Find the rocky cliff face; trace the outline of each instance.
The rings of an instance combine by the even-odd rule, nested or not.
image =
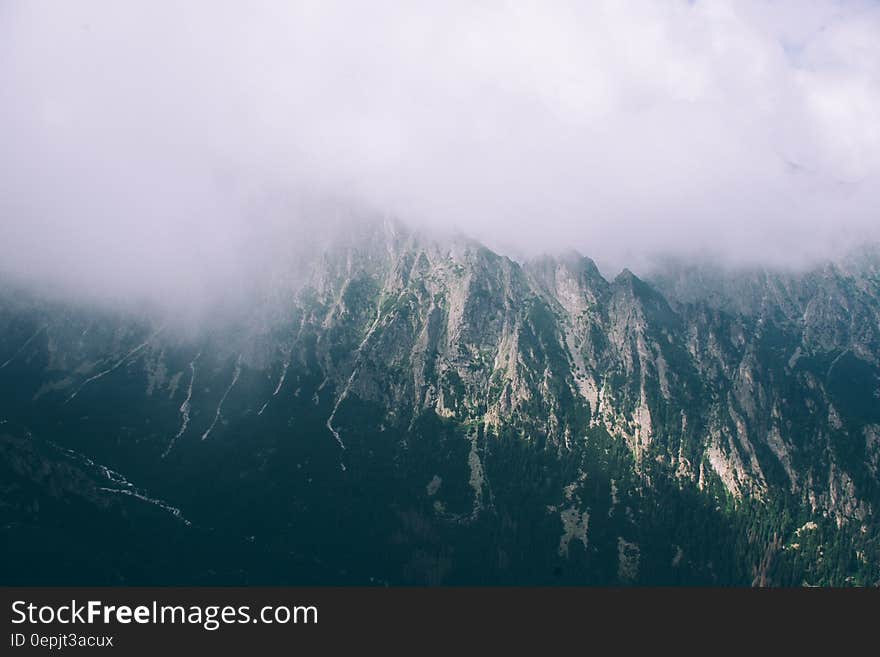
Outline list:
[[[593,263],[576,253],[519,264],[465,239],[435,241],[386,222],[316,252],[300,263],[305,283],[273,289],[239,317],[185,334],[173,323],[44,301],[9,292],[0,308],[0,420],[11,428],[8,455],[27,432],[53,464],[58,459],[130,504],[173,511],[240,561],[192,567],[193,581],[304,581],[299,564],[320,559],[329,582],[874,583],[880,579],[876,513],[880,501],[880,269],[876,252],[800,274],[669,266],[645,281],[626,270],[609,282]],[[7,509],[21,524],[40,526],[55,522],[32,512],[39,499],[33,469],[16,469],[38,496]],[[254,553],[278,565],[270,573],[254,566]],[[140,574],[147,581],[163,580],[163,569]]]

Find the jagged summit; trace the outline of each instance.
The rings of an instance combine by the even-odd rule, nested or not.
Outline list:
[[[729,274],[706,268],[671,270],[642,279],[627,269],[608,282],[591,259],[572,252],[515,262],[471,240],[423,235],[386,220],[342,234],[301,262],[304,274],[271,313],[255,311],[233,326],[219,321],[202,333],[183,336],[167,326],[64,304],[6,299],[0,305],[0,419],[44,441],[43,453],[13,440],[7,453],[16,477],[35,481],[36,471],[14,464],[44,458],[47,468],[77,468],[65,487],[89,486],[91,504],[121,497],[165,515],[173,508],[196,527],[223,527],[224,542],[261,534],[265,549],[317,550],[343,560],[339,545],[353,539],[366,551],[357,576],[377,570],[388,580],[473,582],[477,571],[497,581],[521,581],[525,573],[571,569],[572,582],[750,582],[753,550],[771,550],[787,570],[773,571],[779,583],[807,577],[843,584],[845,577],[878,578],[876,511],[880,502],[880,286],[871,260],[796,274],[766,271]],[[740,531],[751,537],[738,552],[685,537],[704,531],[735,543]],[[809,555],[787,558],[808,541],[792,532],[808,521],[821,527]],[[487,540],[506,556],[468,557],[470,541]],[[863,554],[845,567],[815,555],[829,550]],[[760,525],[761,539],[738,523]],[[377,556],[394,544],[389,564]]]

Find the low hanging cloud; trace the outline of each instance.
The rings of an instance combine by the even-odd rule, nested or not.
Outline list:
[[[281,257],[329,213],[380,213],[420,226],[462,231],[513,255],[574,248],[612,266],[636,265],[657,254],[710,254],[734,262],[796,265],[877,237],[880,180],[880,3],[864,0],[573,2],[141,2],[8,0],[0,5],[0,274],[116,296],[188,297],[234,284],[268,257]]]

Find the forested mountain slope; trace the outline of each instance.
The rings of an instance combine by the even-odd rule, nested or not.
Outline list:
[[[297,261],[296,284],[281,277],[237,312],[184,329],[172,319],[47,298],[7,285],[0,301],[0,512],[5,543],[16,556],[5,565],[4,582],[158,583],[669,584],[874,585],[880,582],[880,474],[880,258],[871,250],[800,273],[678,265],[665,267],[645,281],[627,270],[608,281],[591,260],[574,253],[517,263],[467,239],[434,239],[387,223],[364,228]]]

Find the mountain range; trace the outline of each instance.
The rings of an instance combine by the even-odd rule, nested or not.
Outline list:
[[[174,317],[41,294],[7,281],[0,292],[0,514],[5,546],[4,583],[151,584],[515,584],[808,586],[880,585],[880,251],[873,246],[799,271],[670,261],[641,278],[627,269],[609,280],[590,259],[573,252],[515,261],[466,238],[426,236],[393,222],[358,227],[302,255],[241,308],[185,326]]]

